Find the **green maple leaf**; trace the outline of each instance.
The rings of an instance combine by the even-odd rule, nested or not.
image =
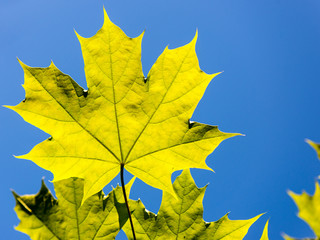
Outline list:
[[[43,182],[39,193],[35,195],[18,196],[15,192],[16,205],[15,210],[18,216],[21,221],[15,229],[28,234],[33,239],[58,239],[62,240],[79,239],[114,239],[128,218],[127,210],[125,205],[121,187],[118,186],[106,196],[102,191],[90,197],[81,205],[83,198],[83,187],[84,183],[83,179],[75,178],[68,179],[59,181],[54,183],[55,190],[58,200],[54,199],[50,192]],[[126,185],[126,189],[130,191],[133,180]]]
[[[238,239],[242,239],[246,234],[249,228],[260,216],[247,220],[230,220],[227,214],[219,220],[215,222],[208,223],[203,220],[203,209],[202,202],[206,187],[198,189],[193,180],[189,170],[184,170],[180,176],[178,176],[173,185],[177,199],[170,194],[164,191],[161,206],[157,215],[146,210],[144,206],[140,200],[136,201],[129,200],[132,211],[133,222],[137,239],[183,239],[216,240],[221,239],[225,240]],[[128,238],[132,240],[131,228],[128,222],[124,225],[123,229],[127,234]]]
[[[136,38],[128,38],[106,15],[103,27],[91,38],[78,37],[82,48],[88,91],[84,90],[69,76],[63,73],[52,64],[46,68],[34,68],[21,63],[25,74],[24,88],[26,92],[25,100],[16,106],[10,108],[17,112],[28,122],[51,135],[49,139],[37,145],[27,154],[19,157],[31,160],[41,167],[53,172],[55,181],[72,177],[84,178],[84,200],[98,192],[119,173],[121,164],[128,171],[150,185],[174,194],[171,182],[171,175],[175,170],[194,168],[210,169],[205,162],[206,157],[225,139],[237,135],[220,132],[217,127],[189,121],[210,80],[218,74],[207,74],[200,70],[195,50],[196,36],[188,45],[175,49],[165,49],[151,69],[148,76],[144,79],[141,63],[141,45],[142,35]]]

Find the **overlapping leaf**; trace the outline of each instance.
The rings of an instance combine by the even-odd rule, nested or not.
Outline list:
[[[131,173],[150,185],[174,194],[171,183],[171,175],[176,169],[197,168],[209,169],[204,159],[225,139],[235,135],[220,132],[217,127],[189,121],[210,80],[218,74],[209,75],[200,70],[195,50],[196,37],[188,44],[182,47],[170,50],[166,48],[151,69],[147,78],[144,78],[141,63],[141,45],[142,35],[136,38],[129,38],[118,27],[113,24],[105,13],[104,26],[91,39],[78,36],[83,54],[88,91],[79,86],[73,79],[56,68],[53,63],[48,68],[33,68],[21,63],[25,74],[24,88],[26,92],[25,100],[15,107],[9,107],[17,112],[27,121],[51,135],[49,139],[35,146],[31,152],[21,157],[30,160],[53,173],[55,181],[72,177],[84,178],[84,199],[99,191],[118,174],[122,165]]]
[[[198,189],[192,178],[189,170],[184,170],[180,176],[178,176],[173,185],[174,190],[176,194],[177,199],[170,194],[164,192],[160,209],[157,215],[146,210],[141,201],[131,201],[130,205],[133,210],[132,216],[137,239],[180,239],[215,240],[222,239],[220,240],[243,239],[249,228],[260,216],[247,220],[230,220],[227,215],[215,222],[208,223],[203,220],[203,209],[202,202],[206,187]],[[126,223],[123,228],[129,239],[132,239],[130,224]]]
[[[16,229],[29,235],[33,239],[41,239],[45,240],[52,239],[66,240],[77,239],[114,239],[123,225],[128,220],[127,210],[124,202],[121,188],[119,186],[106,196],[101,192],[94,195],[89,198],[81,205],[83,194],[83,180],[76,178],[70,178],[68,179],[59,181],[54,184],[56,193],[58,200],[54,199],[47,187],[42,183],[41,189],[38,194],[32,195],[20,196],[14,193],[16,204],[15,210],[21,222]],[[126,187],[130,190],[130,184]]]

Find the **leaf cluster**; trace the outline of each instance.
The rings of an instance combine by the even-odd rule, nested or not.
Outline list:
[[[129,239],[133,239],[121,188],[118,186],[106,196],[102,191],[86,199],[81,206],[84,180],[77,178],[68,178],[54,183],[56,193],[58,200],[54,199],[52,195],[43,182],[39,193],[35,195],[20,196],[15,193],[16,205],[15,209],[21,222],[16,229],[27,234],[33,239],[86,239],[114,239],[120,229],[124,230]],[[258,219],[260,215],[248,220],[230,220],[227,215],[215,222],[206,223],[203,219],[202,201],[206,188],[197,188],[188,169],[175,179],[173,186],[177,199],[168,193],[164,193],[162,203],[158,214],[147,211],[140,200],[129,200],[137,239],[203,239],[222,240],[243,239],[251,225]],[[130,192],[133,180],[125,188]],[[262,239],[268,239],[265,233]]]
[[[121,29],[112,23],[105,12],[105,20],[102,28],[92,38],[84,38],[77,34],[82,49],[88,90],[83,89],[69,76],[61,72],[52,62],[48,68],[34,68],[21,63],[25,76],[24,88],[26,92],[26,98],[17,106],[9,107],[18,113],[28,122],[48,133],[51,137],[36,146],[27,154],[19,157],[30,160],[54,174],[54,183],[57,199],[55,199],[43,182],[38,194],[30,196],[20,196],[15,193],[16,205],[15,209],[21,222],[16,229],[27,234],[33,239],[113,239],[122,228],[130,239],[134,239],[131,233],[129,208],[119,186],[105,196],[101,189],[110,182],[123,168],[146,183],[163,191],[163,199],[159,212],[155,214],[147,211],[141,201],[129,200],[130,211],[137,239],[242,239],[259,216],[246,220],[230,220],[227,214],[218,221],[208,223],[203,220],[203,210],[202,201],[206,190],[196,186],[188,169],[197,168],[211,170],[205,163],[206,157],[225,139],[238,135],[219,131],[217,127],[189,121],[208,84],[218,74],[206,74],[200,69],[195,50],[197,36],[187,45],[174,49],[165,49],[151,69],[147,77],[143,75],[141,63],[141,43],[143,34],[135,38],[127,37]],[[177,170],[184,170],[175,182],[171,184],[171,174]],[[261,239],[267,239],[267,224]],[[129,192],[133,181],[126,187]]]

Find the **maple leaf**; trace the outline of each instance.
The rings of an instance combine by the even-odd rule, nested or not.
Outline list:
[[[137,239],[183,239],[212,240],[220,240],[242,239],[246,234],[249,228],[261,215],[248,220],[230,220],[227,214],[219,220],[215,222],[208,223],[203,220],[203,209],[202,202],[206,187],[198,189],[193,180],[189,170],[184,170],[181,175],[177,177],[173,186],[177,199],[170,194],[164,191],[162,202],[159,211],[157,215],[146,210],[144,206],[140,200],[136,201],[130,200],[130,206],[132,210],[133,223],[135,227],[135,231]],[[132,238],[130,223],[126,223],[123,228],[130,240]]]
[[[121,166],[147,184],[174,194],[171,182],[171,173],[177,170],[189,168],[199,168],[211,170],[205,163],[205,158],[225,139],[238,134],[221,133],[217,127],[189,121],[210,80],[218,74],[206,74],[200,69],[195,49],[197,35],[188,45],[175,49],[165,49],[151,69],[148,76],[144,79],[141,63],[141,35],[136,38],[130,38],[118,27],[111,22],[105,12],[104,24],[94,37],[88,38],[78,36],[83,54],[88,91],[84,90],[73,79],[56,68],[52,62],[48,68],[34,68],[21,63],[25,74],[24,88],[26,92],[25,100],[11,108],[22,116],[24,120],[50,134],[50,138],[34,147],[29,153],[19,157],[31,160],[41,167],[53,172],[55,181],[72,177],[84,178],[84,200],[99,191],[119,173]]]
[[[320,239],[320,224],[319,226],[320,218],[320,187],[318,182],[316,182],[315,192],[313,196],[311,196],[305,192],[304,192],[300,195],[294,193],[290,191],[289,194],[296,204],[299,210],[298,216],[308,224],[314,232],[317,237],[317,239]],[[283,236],[288,240],[293,239],[288,236]],[[309,239],[311,238],[307,238],[305,239]]]
[[[106,196],[101,192],[90,197],[81,205],[83,194],[83,179],[75,178],[68,179],[59,181],[54,183],[56,193],[58,200],[55,199],[43,182],[40,190],[38,194],[34,195],[19,196],[18,194],[14,193],[16,204],[15,210],[18,216],[21,221],[15,229],[28,234],[33,239],[58,239],[63,240],[80,239],[114,239],[128,218],[127,212],[122,193],[121,187],[117,187]],[[133,180],[125,187],[130,190]]]
[[[291,192],[293,191],[289,191],[288,193],[294,201],[296,204],[299,210],[298,216],[308,224],[314,232],[317,237],[318,238],[303,238],[303,240],[315,240],[320,239],[320,224],[319,226],[320,218],[320,187],[318,182],[316,182],[315,187],[315,192],[313,196],[310,195],[305,192],[304,191],[301,195]],[[320,144],[312,141],[308,139],[306,139],[306,141],[317,153],[318,158],[320,159]],[[287,240],[298,240],[295,238],[293,238],[285,234],[282,236]]]

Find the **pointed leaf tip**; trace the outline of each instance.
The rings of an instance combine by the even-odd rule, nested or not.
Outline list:
[[[24,69],[27,67],[30,67],[24,63],[17,57],[17,59],[19,63],[23,70]]]
[[[318,158],[319,160],[320,158],[320,144],[308,139],[305,139],[306,142],[316,151]]]
[[[104,20],[103,27],[113,24],[111,25],[115,25],[114,24],[109,17],[107,12],[105,8],[103,8],[104,16]]]
[[[194,44],[195,46],[198,38],[198,27],[195,32],[195,34],[191,42],[195,43]]]
[[[81,41],[85,38],[81,36],[76,30],[77,29],[74,29],[74,33],[75,33],[77,38],[80,43],[81,43]]]
[[[15,189],[10,189],[10,190],[16,200],[17,196],[18,197],[20,196],[13,190]]]
[[[57,68],[54,63],[52,59],[51,58],[49,68],[52,67],[52,68],[56,68],[57,70]]]
[[[269,218],[266,223],[261,237],[260,240],[269,240],[268,236],[268,232]]]

